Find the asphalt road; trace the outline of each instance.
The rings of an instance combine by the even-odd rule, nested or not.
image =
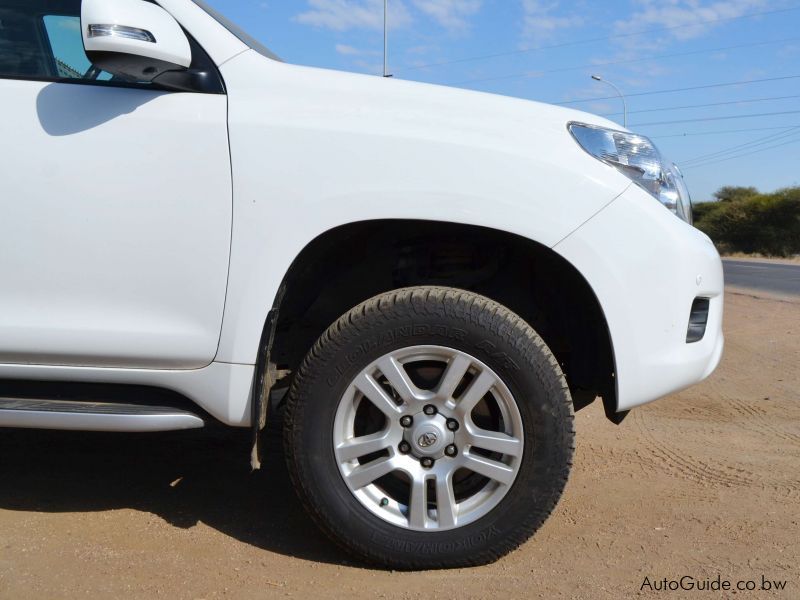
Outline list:
[[[786,294],[800,295],[800,264],[785,264],[769,262],[744,261],[728,259],[723,259],[725,283],[732,286]]]

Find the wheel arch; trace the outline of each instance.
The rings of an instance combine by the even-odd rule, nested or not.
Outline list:
[[[616,392],[613,345],[600,302],[578,269],[547,246],[506,231],[472,225],[411,219],[382,219],[355,222],[329,229],[309,242],[297,255],[286,272],[264,328],[259,359],[260,380],[269,369],[267,384],[284,374],[292,374],[315,340],[341,315],[365,299],[394,289],[418,285],[441,285],[477,292],[505,305],[526,320],[549,344],[566,374],[577,410],[601,395],[608,418],[618,423]]]

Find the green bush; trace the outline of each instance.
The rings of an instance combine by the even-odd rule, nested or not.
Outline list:
[[[725,186],[714,193],[714,197],[721,202],[730,202],[750,198],[759,195],[758,190],[754,187],[747,187]]]
[[[717,201],[695,205],[695,225],[709,236],[722,251],[733,252],[759,253],[770,256],[791,256],[800,252],[800,187],[788,188],[769,194],[761,194],[754,188],[742,188],[724,187],[715,194]]]

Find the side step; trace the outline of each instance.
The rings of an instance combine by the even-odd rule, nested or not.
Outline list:
[[[9,398],[0,397],[0,427],[71,430],[118,432],[154,432],[200,428],[204,426],[204,421],[194,413],[167,407],[99,402],[39,399]]]

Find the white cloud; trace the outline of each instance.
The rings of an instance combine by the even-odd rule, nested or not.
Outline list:
[[[483,0],[413,0],[414,5],[423,13],[432,18],[443,27],[452,32],[457,32],[466,30],[469,26],[468,18],[477,13],[481,8]]]
[[[615,32],[619,34],[633,33],[650,29],[671,28],[663,34],[672,39],[685,40],[702,36],[717,23],[698,23],[698,21],[714,21],[739,17],[755,10],[762,9],[767,5],[767,0],[717,0],[709,2],[703,2],[699,0],[636,0],[640,8],[625,20],[617,21],[614,25]]]
[[[338,54],[349,57],[372,57],[381,56],[382,51],[358,48],[350,45],[338,43],[335,45],[335,49]]]
[[[352,29],[370,29],[379,30],[383,28],[383,0],[308,0],[309,9],[293,17],[297,22],[308,25],[340,31]],[[393,29],[403,27],[411,23],[411,17],[404,3],[399,0],[392,0],[389,4],[389,13],[390,25]]]
[[[583,19],[575,15],[559,15],[553,14],[559,7],[558,1],[522,0],[523,16],[523,39],[526,44],[537,44],[551,37],[559,30],[579,26],[583,23]]]
[[[351,56],[356,56],[361,54],[361,51],[355,47],[344,44],[336,44],[335,47],[336,52],[342,55]]]

